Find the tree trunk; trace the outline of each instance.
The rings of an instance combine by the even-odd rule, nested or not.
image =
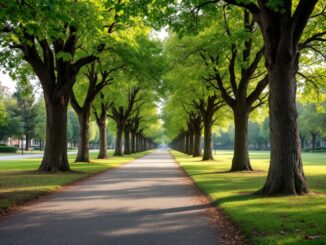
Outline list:
[[[194,131],[193,129],[189,131],[189,146],[187,154],[192,155],[192,154],[194,150]]]
[[[25,146],[25,151],[28,151],[29,149],[30,142],[30,138],[27,136],[29,135],[25,135],[25,143],[26,141]]]
[[[38,171],[50,172],[63,171],[69,171],[70,169],[67,156],[67,140],[66,136],[67,130],[67,103],[68,99],[63,97],[61,101],[51,101],[45,97],[46,105],[46,140],[45,145],[44,156],[41,164]]]
[[[124,154],[130,155],[131,154],[130,143],[130,132],[126,127],[124,130]]]
[[[212,149],[212,120],[210,119],[205,119],[204,124],[204,151],[202,160],[204,161],[207,160],[214,160]]]
[[[190,136],[189,132],[186,132],[185,135],[185,153],[188,154],[189,154],[190,150]]]
[[[303,194],[308,192],[308,186],[304,174],[301,158],[301,153],[299,131],[297,121],[296,98],[296,82],[295,77],[296,69],[294,58],[288,58],[288,52],[280,49],[281,58],[276,64],[269,68],[269,95],[270,121],[271,155],[270,166],[266,182],[262,190],[263,195],[284,194]]]
[[[122,126],[118,124],[117,125],[117,131],[116,140],[114,156],[120,156],[124,155],[122,153],[122,142],[123,130],[124,130]]]
[[[131,153],[136,153],[136,136],[135,132],[132,131],[131,134]]]
[[[234,148],[234,153],[232,162],[232,166],[230,171],[238,171],[253,170],[250,163],[248,149],[248,137],[247,139],[248,131],[248,123],[249,117],[248,119],[249,113],[245,111],[247,110],[241,108],[240,110],[235,110],[234,113],[235,136],[234,141],[235,139]]]
[[[311,143],[312,141],[312,150],[315,150],[316,148],[316,134],[315,133],[311,133],[312,139]]]
[[[198,157],[202,155],[201,142],[201,129],[196,129],[194,133],[195,134],[194,143],[193,153],[193,157]]]
[[[89,105],[88,109],[85,104],[85,108],[82,111],[78,113],[79,127],[79,142],[77,158],[76,158],[75,162],[89,162],[89,124],[90,112],[91,108]]]
[[[99,128],[100,140],[100,148],[98,156],[98,159],[106,159],[108,158],[107,149],[107,142],[106,125],[106,115],[105,117],[101,117],[97,122],[98,128]]]

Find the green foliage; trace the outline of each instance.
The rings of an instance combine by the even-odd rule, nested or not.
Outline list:
[[[13,96],[17,99],[18,106],[16,109],[16,115],[21,118],[22,128],[22,132],[26,138],[30,139],[35,136],[35,128],[37,116],[37,109],[35,105],[35,99],[34,94],[33,87],[29,80],[29,78],[26,73],[20,75],[17,84],[16,91]]]
[[[0,146],[0,153],[15,153],[17,152],[17,148],[16,147],[6,146]]]
[[[71,109],[69,109],[68,112],[68,119],[67,134],[67,138],[68,142],[69,142],[75,145],[76,144],[77,144],[79,137],[79,125],[78,118],[75,112]]]

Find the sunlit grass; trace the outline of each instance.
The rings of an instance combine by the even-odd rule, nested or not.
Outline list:
[[[202,191],[210,195],[215,204],[224,210],[224,211],[255,244],[326,244],[326,153],[303,153],[304,168],[311,191],[311,195],[301,196],[293,196],[263,197],[252,195],[252,193],[262,187],[265,181],[267,173],[269,161],[269,152],[250,152],[251,160],[253,167],[256,171],[252,172],[231,173],[227,172],[230,168],[232,153],[231,151],[217,151],[215,157],[215,161],[204,162],[197,158],[193,158],[174,151],[172,152],[182,167],[194,180]]]
[[[0,211],[4,211],[14,205],[21,204],[43,194],[56,190],[62,187],[63,185],[68,184],[96,173],[119,166],[124,163],[131,161],[148,153],[148,152],[139,153],[128,156],[118,157],[112,157],[112,152],[110,152],[110,158],[103,160],[96,159],[97,153],[93,152],[90,154],[91,158],[91,163],[87,164],[83,163],[74,163],[75,155],[69,155],[70,167],[77,172],[72,173],[40,174],[35,172],[40,164],[41,159],[34,159],[12,160],[0,161]]]

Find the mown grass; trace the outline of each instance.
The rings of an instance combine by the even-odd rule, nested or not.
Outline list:
[[[326,153],[304,153],[303,157],[305,173],[311,190],[311,194],[304,196],[285,196],[263,197],[251,194],[263,186],[267,173],[269,161],[269,152],[250,152],[251,160],[253,167],[257,171],[251,172],[232,173],[228,172],[233,154],[231,151],[218,151],[215,157],[215,161],[204,162],[197,158],[193,158],[175,151],[171,151],[181,166],[193,179],[201,190],[211,197],[215,205],[221,208],[237,225],[250,240],[255,244],[326,244]]]
[[[96,159],[97,153],[95,152],[90,153],[91,161],[89,164],[83,163],[74,163],[75,155],[68,155],[71,168],[76,172],[68,173],[57,173],[41,174],[36,172],[41,160],[42,159],[34,159],[12,160],[0,161],[0,211],[4,212],[9,208],[15,205],[30,201],[43,194],[60,189],[62,186],[84,178],[93,174],[101,172],[121,165],[122,164],[143,156],[149,152],[144,152],[122,157],[112,157],[112,153],[111,151],[109,159],[102,160]]]

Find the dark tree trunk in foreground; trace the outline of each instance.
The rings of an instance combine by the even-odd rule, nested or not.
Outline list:
[[[269,96],[270,114],[271,146],[271,161],[267,179],[261,193],[268,195],[275,194],[303,194],[308,192],[308,188],[304,174],[301,156],[301,146],[297,121],[296,98],[296,83],[295,78],[296,68],[293,59],[282,57],[282,61],[278,64],[273,65],[273,69],[269,70],[270,82],[270,91]],[[287,52],[285,50],[281,52]]]
[[[79,140],[78,151],[77,156],[75,162],[89,162],[89,124],[90,112],[91,108],[90,107],[86,109],[88,110],[84,110],[79,113],[78,112],[79,128]]]
[[[232,164],[231,171],[235,171],[252,170],[251,164],[250,163],[248,149],[248,113],[244,110],[242,110],[238,112],[234,112],[235,137],[234,150],[234,155],[232,160]]]
[[[62,171],[66,171],[70,170],[68,162],[67,153],[67,140],[66,136],[67,124],[67,111],[68,97],[62,97],[62,100],[58,101],[50,102],[46,99],[46,111],[47,115],[46,124],[46,140],[43,160],[39,168],[40,171],[51,172]]]
[[[208,120],[206,121],[204,121],[204,152],[202,161],[203,160],[214,160],[212,149],[212,121]]]

